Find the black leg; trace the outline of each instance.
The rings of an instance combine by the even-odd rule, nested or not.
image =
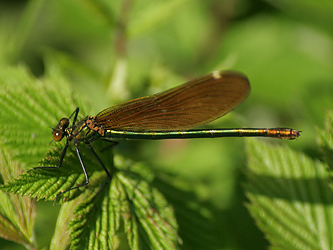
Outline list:
[[[84,164],[81,156],[80,153],[77,142],[74,144],[77,155],[81,164],[82,169],[85,176],[85,183],[81,184],[67,190],[60,192],[57,194],[55,199],[54,204],[55,206],[58,197],[63,194],[75,189],[85,186],[89,184],[89,178]]]
[[[54,204],[55,204],[58,197],[58,196],[75,189],[85,186],[89,184],[89,178],[84,164],[78,148],[78,144],[75,143],[75,149],[77,153],[79,159],[85,176],[85,183],[78,185],[70,189],[58,193],[55,199]],[[102,191],[111,180],[112,178],[112,176],[101,160],[98,156],[94,149],[92,148],[90,144],[86,144],[89,150],[91,151],[98,161],[107,175],[108,176],[108,180],[107,180],[96,194],[95,196],[97,196],[100,191]]]
[[[86,183],[84,184],[82,184],[76,187],[76,188],[87,185],[89,182],[89,178],[84,164],[78,148],[78,144],[75,143],[75,149],[77,154],[80,161],[80,163],[82,167],[83,172],[84,172]]]
[[[112,176],[108,170],[105,166],[104,164],[98,156],[94,149],[92,148],[90,144],[87,144],[87,146],[89,149],[94,155],[106,173],[108,177],[108,179],[98,192],[99,192],[111,181],[112,177]]]
[[[73,122],[72,123],[72,127],[75,125],[79,111],[79,107],[77,107],[74,112],[70,115],[69,120],[74,114]]]
[[[62,152],[62,154],[59,162],[57,166],[57,167],[54,168],[60,168],[60,166],[61,166],[67,150],[69,144],[69,140],[67,140],[64,148]]]
[[[58,165],[55,167],[36,167],[28,171],[28,172],[31,171],[35,170],[36,169],[59,169],[62,164],[64,158],[68,147],[69,145],[69,140],[67,140],[62,152]]]

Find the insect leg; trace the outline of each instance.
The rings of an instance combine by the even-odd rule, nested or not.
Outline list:
[[[76,152],[80,162],[83,172],[85,176],[85,183],[81,184],[67,190],[60,192],[57,194],[55,199],[54,204],[55,206],[58,196],[70,191],[87,185],[88,183],[89,185],[89,178],[84,164],[79,150],[78,145],[77,143],[74,144]]]
[[[73,123],[72,121],[72,126],[74,126],[76,122],[79,111],[79,107],[77,107],[74,112],[70,115],[69,120],[74,114]]]
[[[28,172],[31,171],[35,170],[36,169],[59,169],[62,164],[64,158],[69,144],[69,140],[67,140],[62,152],[58,165],[55,167],[36,167],[28,171]]]
[[[89,149],[94,155],[106,173],[108,177],[108,179],[102,187],[99,192],[111,181],[112,176],[108,170],[105,166],[104,164],[98,156],[94,149],[92,148],[90,144],[86,144]]]

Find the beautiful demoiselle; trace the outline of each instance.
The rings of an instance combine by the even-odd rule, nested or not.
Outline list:
[[[300,136],[299,131],[288,128],[241,128],[198,130],[188,130],[212,121],[224,115],[233,109],[246,99],[250,92],[250,86],[247,77],[243,74],[231,71],[217,71],[207,75],[188,82],[182,85],[157,94],[132,100],[121,104],[115,105],[100,112],[94,117],[88,116],[76,123],[79,111],[78,107],[69,118],[62,118],[53,130],[53,141],[59,141],[66,137],[67,141],[61,155],[58,166],[49,168],[59,168],[62,164],[65,154],[70,142],[74,140],[74,146],[85,176],[85,183],[74,187],[61,193],[69,191],[88,184],[89,178],[78,147],[79,143],[84,142],[96,158],[108,176],[108,180],[105,185],[110,182],[112,176],[89,143],[99,139],[106,139],[114,142],[120,139],[147,139],[151,140],[164,139],[206,138],[221,137],[268,137],[292,140]],[[71,125],[69,120],[73,115],[73,121]]]

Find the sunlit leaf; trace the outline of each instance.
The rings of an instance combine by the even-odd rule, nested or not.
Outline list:
[[[321,162],[313,160],[301,153],[297,153],[285,147],[268,145],[254,140],[248,140],[247,150],[249,153],[249,168],[247,173],[248,179],[246,186],[247,195],[250,200],[248,207],[252,215],[255,219],[260,229],[263,230],[274,249],[332,249],[333,245],[333,240],[332,236],[333,226],[332,222],[333,214],[333,192],[329,185],[330,177],[327,171],[327,166]]]
[[[34,231],[33,231],[35,219],[36,208],[34,200],[28,197],[24,197],[12,194],[5,193],[4,191],[0,191],[0,235],[1,237],[15,242],[21,244],[28,246],[32,248],[36,247],[36,243],[34,237]],[[17,162],[13,161],[8,153],[4,149],[0,149],[0,171],[3,179],[7,182],[7,180],[17,177],[22,170],[19,166]]]
[[[120,170],[113,174],[111,183],[96,196],[92,195],[75,210],[75,217],[70,224],[71,232],[71,249],[84,249],[89,246],[92,249],[115,249],[120,244],[119,235],[121,235],[120,226],[123,222],[124,233],[127,235],[128,243],[131,249],[147,249],[151,248],[158,249],[175,249],[180,240],[177,233],[178,226],[174,217],[172,208],[166,201],[162,194],[155,188],[149,184],[149,179],[129,171],[124,170]],[[100,237],[95,238],[96,234]]]

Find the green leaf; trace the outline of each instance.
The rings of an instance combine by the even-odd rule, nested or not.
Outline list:
[[[69,222],[73,219],[73,215],[75,210],[80,203],[82,203],[82,196],[72,201],[64,203],[61,207],[58,217],[57,222],[52,239],[50,246],[50,250],[64,250],[68,249],[69,243],[70,237],[69,239],[70,233],[68,226]]]
[[[120,243],[119,237],[121,233],[119,228],[121,218],[124,224],[124,231],[127,236],[129,246],[133,249],[146,249],[150,246],[160,249],[174,249],[181,242],[177,232],[178,227],[171,207],[160,192],[151,185],[152,174],[148,171],[143,171],[144,168],[132,163],[123,163],[124,159],[118,160],[119,171],[113,172],[113,177],[111,183],[99,193],[100,185],[106,182],[106,174],[93,157],[84,157],[90,181],[89,186],[84,187],[80,190],[76,189],[61,195],[61,198],[70,200],[80,195],[77,199],[73,200],[61,210],[57,228],[60,232],[56,231],[52,241],[52,247],[60,245],[63,250],[67,247],[67,242],[60,243],[62,236],[67,235],[65,228],[70,220],[70,241],[71,249],[85,249],[90,246],[94,249],[115,249]],[[69,148],[61,169],[38,169],[25,173],[19,178],[5,185],[2,189],[25,195],[50,200],[54,199],[59,192],[69,189],[84,182],[84,175],[73,149]],[[55,166],[59,161],[60,150],[49,151],[46,158],[41,161],[39,166]],[[128,164],[132,166],[132,171],[125,170]],[[82,148],[82,156],[89,154]],[[111,161],[103,159],[108,166]],[[106,156],[102,155],[102,159]]]
[[[78,106],[82,107],[72,94],[68,82],[61,76],[63,75],[57,66],[52,60],[47,60],[48,69],[44,78],[37,79],[31,75],[25,67],[15,67],[3,66],[0,75],[0,116],[2,121],[0,125],[0,145],[2,152],[1,162],[2,166],[1,173],[6,184],[0,188],[4,191],[13,178],[17,178],[18,172],[13,171],[19,166],[26,167],[33,164],[44,156],[46,151],[52,147],[48,144],[51,138],[51,128],[57,123],[57,117],[61,117],[65,114],[70,114]],[[0,213],[2,230],[1,237],[17,242],[24,245],[29,248],[35,248],[33,226],[34,226],[35,204],[31,198],[8,194],[1,191],[0,194],[2,201],[0,205],[1,209]]]
[[[81,249],[89,246],[95,249],[113,249],[124,242],[119,240],[121,221],[128,239],[128,245],[133,249],[146,249],[150,247],[162,249],[173,249],[177,247],[180,241],[177,231],[178,227],[171,207],[160,192],[151,185],[153,174],[132,163],[126,163],[122,160],[117,163],[118,172],[113,166],[113,154],[100,152],[106,143],[102,141],[93,146],[113,176],[111,183],[99,193],[100,187],[107,181],[107,176],[97,160],[84,145],[80,145],[80,150],[89,178],[89,185],[60,195],[58,199],[69,200],[74,200],[62,209],[58,222],[57,231],[53,238],[51,247],[59,246],[64,250],[69,243],[72,249]],[[29,84],[20,86],[13,84],[6,87],[6,91],[0,93],[0,102],[5,108],[2,115],[7,118],[4,125],[11,135],[8,140],[8,135],[4,136],[3,146],[15,154],[16,159],[24,163],[32,160],[27,158],[41,157],[42,151],[47,149],[47,145],[40,147],[41,142],[37,143],[31,143],[32,137],[27,140],[21,140],[22,135],[16,132],[24,129],[25,133],[34,133],[35,138],[47,138],[46,131],[50,132],[46,123],[54,125],[49,110],[72,109],[67,106],[75,107],[77,102],[68,87],[60,87],[67,84],[61,77],[61,72],[56,66],[51,64],[46,77],[42,81],[38,81],[28,74],[24,68],[18,69],[9,69],[3,79],[21,82],[24,78]],[[10,181],[1,187],[2,190],[47,200],[54,200],[59,193],[72,188],[85,182],[85,178],[72,143],[68,148],[62,164],[60,168],[54,168],[58,165],[63,149],[63,143],[56,143],[56,148],[48,151],[43,159],[38,162],[38,167],[52,167],[47,169],[37,168],[24,173],[18,178]],[[65,229],[68,222],[71,226],[70,242],[65,241],[59,244],[60,239],[67,234]],[[134,170],[127,171],[128,165],[131,165]],[[22,149],[18,150],[18,143]],[[30,152],[26,149],[28,144]],[[35,149],[35,154],[30,151]],[[60,113],[71,113],[64,111]],[[1,83],[5,84],[5,80]]]
[[[97,196],[91,195],[76,209],[75,216],[70,224],[71,232],[71,249],[84,249],[88,248],[95,249],[116,249],[119,244],[124,244],[119,238],[121,234],[120,230],[121,220],[124,224],[124,232],[127,236],[128,244],[131,249],[175,249],[180,241],[177,231],[178,227],[173,214],[173,209],[166,201],[162,194],[155,188],[150,185],[152,174],[144,175],[126,170],[128,163],[118,156],[117,161],[117,166],[121,169],[114,173],[112,179],[111,184],[102,190]],[[130,163],[132,165],[141,165]],[[138,167],[142,169],[143,165]]]
[[[247,206],[256,221],[260,229],[264,231],[272,245],[272,249],[333,249],[333,226],[332,222],[333,214],[333,194],[332,190],[329,186],[330,177],[326,169],[327,166],[321,162],[313,160],[301,153],[296,153],[286,147],[268,145],[258,141],[249,139],[247,146],[247,150],[249,154],[249,159],[246,188],[247,195],[251,203]]]
[[[4,193],[3,191],[0,191],[0,237],[25,245],[28,249],[32,249],[36,248],[36,242],[35,242],[33,229],[35,220],[34,221],[35,216],[36,208],[34,200],[27,197],[23,197],[16,195]],[[0,150],[0,167],[2,178],[6,181],[15,177],[19,175],[22,171],[17,162],[13,161],[8,153],[2,148]]]
[[[86,199],[75,209],[74,216],[70,223],[70,242],[71,246],[70,249],[88,249],[88,245],[90,249],[116,249],[119,244],[119,238],[118,238],[120,222],[120,212],[119,201],[116,196],[118,189],[113,185],[114,181],[104,189],[96,196],[96,192]]]
[[[219,249],[221,246],[217,239],[221,239],[220,233],[216,229],[216,225],[217,221],[216,218],[221,216],[220,211],[216,210],[216,207],[208,201],[202,201],[194,191],[197,187],[198,183],[174,176],[159,173],[159,175],[154,180],[154,186],[160,190],[166,198],[170,204],[172,204],[175,211],[177,222],[179,226],[179,234],[182,240],[181,249]]]
[[[50,128],[54,127],[57,122],[57,117],[62,117],[67,114],[70,115],[76,107],[82,107],[72,94],[68,84],[61,76],[61,72],[53,65],[49,64],[49,70],[46,77],[40,80],[35,79],[24,67],[4,67],[0,74],[0,116],[2,120],[0,124],[0,139],[2,146],[9,150],[12,156],[21,163],[29,166],[43,157],[45,153],[51,147],[47,144],[52,140],[51,134],[52,130]]]
[[[318,129],[318,133],[319,143],[322,148],[323,152],[324,152],[325,158],[330,169],[330,171],[333,171],[333,111],[328,111],[326,115],[325,129],[324,130],[320,129]]]
[[[56,168],[59,162],[62,151],[62,148],[60,148],[47,152],[46,157],[40,161],[38,166],[39,168],[31,170],[23,174],[18,178],[1,187],[1,189],[10,192],[17,193],[23,195],[28,195],[35,198],[49,200],[55,200],[58,194],[68,190],[74,187],[85,183],[85,177],[73,145],[71,145],[67,150],[64,160],[60,168]],[[101,180],[106,179],[106,174],[95,158],[93,156],[84,158],[85,165],[88,166],[87,171],[90,180],[89,187],[93,188],[94,187],[99,186]],[[67,200],[71,200],[81,194],[87,187],[83,187],[80,189],[75,189],[69,192],[59,195],[59,199]],[[86,155],[87,149],[84,147],[80,150],[82,155]],[[50,168],[44,168],[42,167],[52,167]]]
[[[132,15],[130,21],[128,30],[128,34],[129,38],[133,39],[133,38],[159,26],[164,21],[173,17],[177,11],[181,10],[183,6],[189,2],[188,0],[174,0],[170,1],[155,2],[152,6],[142,8],[142,6],[138,6],[137,10],[140,10],[135,14],[137,15]]]

